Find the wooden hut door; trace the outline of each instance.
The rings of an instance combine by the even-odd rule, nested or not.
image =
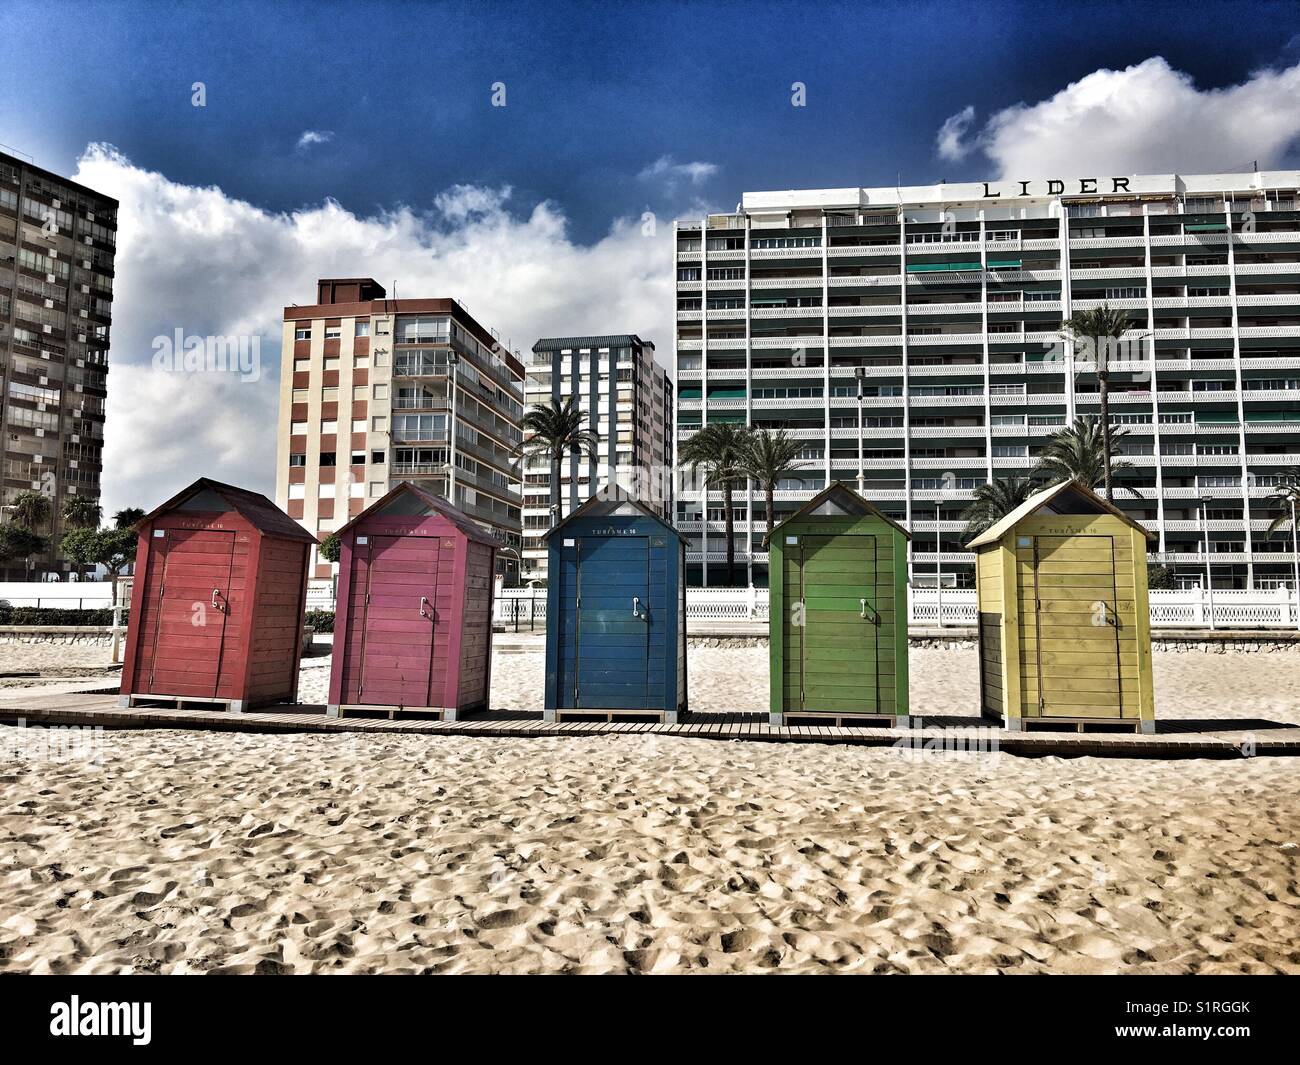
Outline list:
[[[641,709],[647,707],[651,628],[657,622],[662,632],[663,593],[660,589],[652,610],[648,536],[581,537],[578,542],[575,649],[573,704],[574,708]]]
[[[1044,716],[1079,717],[1122,716],[1122,690],[1120,678],[1120,644],[1116,598],[1116,567],[1113,537],[1103,535],[1034,536],[1032,585],[1036,679],[1039,712]]]
[[[216,698],[221,678],[234,563],[235,535],[232,531],[171,529],[154,541],[162,543],[150,565],[137,651],[137,677],[146,681],[146,691],[169,695]]]
[[[799,657],[799,708],[808,711],[878,713],[881,705],[879,647],[882,624],[876,581],[877,559],[876,537],[868,535],[836,535],[832,536],[802,536],[795,555],[804,617]]]
[[[446,640],[441,641],[442,657],[435,654],[443,606],[437,595],[440,559],[440,537],[410,536],[369,536],[365,544],[354,545],[352,587],[362,595],[353,594],[353,632],[359,636],[357,649],[347,649],[354,668],[345,669],[344,702],[368,705],[403,707],[430,707],[433,678],[445,671]]]

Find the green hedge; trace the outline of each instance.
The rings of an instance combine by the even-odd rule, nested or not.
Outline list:
[[[309,610],[306,614],[306,625],[313,628],[315,633],[333,633],[334,629],[335,611]]]
[[[111,626],[113,622],[113,612],[111,608],[94,609],[18,607],[0,604],[0,625],[29,626]],[[123,626],[128,622],[129,611],[123,609],[121,617]]]

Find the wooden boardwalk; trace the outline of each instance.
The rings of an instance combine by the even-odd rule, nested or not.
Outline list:
[[[244,713],[170,708],[118,708],[116,695],[88,693],[39,694],[16,691],[0,696],[0,723],[48,726],[88,725],[111,729],[193,729],[242,732],[379,733],[520,738],[646,734],[667,737],[768,742],[853,744],[880,747],[908,746],[918,750],[992,750],[1026,756],[1153,758],[1238,758],[1248,755],[1300,755],[1300,728],[1263,720],[1159,720],[1154,736],[1124,733],[1006,732],[972,716],[928,716],[911,730],[866,726],[823,725],[771,726],[762,714],[696,714],[681,723],[585,721],[543,723],[539,712],[492,711],[454,722],[416,719],[327,718],[322,706],[282,706]]]

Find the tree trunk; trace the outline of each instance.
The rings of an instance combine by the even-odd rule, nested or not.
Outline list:
[[[770,548],[774,519],[774,481],[767,481],[765,485],[765,501],[766,531],[764,542],[766,546]]]
[[[734,587],[734,525],[732,509],[732,485],[729,480],[723,485],[724,503],[724,533],[726,540],[726,563],[727,587]]]
[[[554,528],[558,522],[560,511],[559,503],[560,481],[560,458],[552,452],[550,466],[549,505],[549,528]]]
[[[1099,370],[1098,376],[1099,384],[1099,403],[1102,432],[1105,498],[1109,502],[1113,502],[1111,436],[1109,421],[1108,396],[1108,372]]]

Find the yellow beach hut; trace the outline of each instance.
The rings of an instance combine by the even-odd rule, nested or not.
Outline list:
[[[1081,731],[1088,724],[1122,723],[1146,733],[1155,731],[1146,552],[1150,532],[1079,482],[1069,481],[1041,490],[972,541],[967,548],[976,552],[982,716],[1002,720],[1010,731],[1046,723],[1073,724]]]

